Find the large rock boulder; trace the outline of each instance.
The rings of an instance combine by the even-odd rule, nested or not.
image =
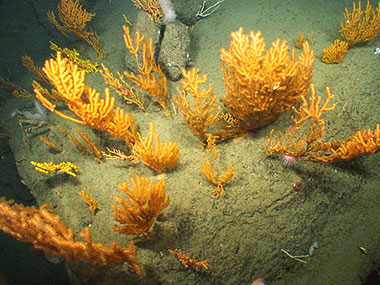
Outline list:
[[[161,67],[170,80],[175,81],[179,80],[182,74],[181,69],[186,67],[190,59],[189,53],[190,49],[190,40],[188,27],[183,24],[179,21],[175,21],[175,22],[167,24],[165,30],[161,43],[159,52],[158,61]]]

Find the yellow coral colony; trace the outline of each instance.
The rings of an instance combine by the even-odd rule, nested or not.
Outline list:
[[[121,264],[128,262],[137,274],[141,273],[140,265],[136,262],[137,248],[131,241],[127,248],[120,247],[118,243],[112,242],[110,247],[106,247],[98,243],[93,243],[90,233],[90,228],[85,228],[83,232],[79,234],[85,241],[79,241],[74,237],[73,232],[48,205],[43,205],[38,209],[34,207],[28,207],[0,198],[0,230],[11,235],[19,241],[25,242],[33,244],[34,248],[42,250],[47,253],[57,256],[63,256],[69,261],[76,259],[96,265],[115,264]]]
[[[213,195],[217,198],[221,197],[224,193],[224,189],[223,185],[227,183],[233,176],[236,171],[237,170],[231,166],[233,165],[229,164],[228,165],[228,171],[220,175],[218,179],[217,178],[217,173],[213,171],[213,168],[207,156],[206,158],[201,165],[201,169],[206,178],[216,186],[218,186],[212,191]]]
[[[216,125],[219,122],[221,110],[216,101],[216,98],[213,93],[214,92],[211,83],[207,89],[199,90],[199,85],[205,83],[207,80],[207,75],[199,76],[198,73],[198,69],[194,69],[187,71],[183,68],[182,73],[184,78],[180,81],[182,89],[177,88],[178,94],[174,99],[179,109],[183,115],[188,127],[200,140],[202,144],[207,140],[209,149],[212,145],[213,139],[216,136],[211,133],[211,127]],[[189,102],[188,97],[192,98]]]
[[[345,11],[344,16],[345,21],[341,22],[341,28],[339,31],[344,39],[348,42],[349,48],[359,42],[369,41],[375,38],[380,31],[380,2],[378,2],[378,5],[374,10],[369,0],[367,0],[367,4],[364,12],[361,7],[361,2],[359,1],[357,5],[353,1],[353,8],[351,14],[346,7]]]
[[[119,189],[128,195],[129,199],[124,199],[117,196],[113,196],[116,202],[120,203],[121,207],[114,205],[110,206],[114,209],[114,219],[120,223],[120,226],[111,228],[111,230],[126,234],[135,235],[148,234],[160,212],[168,206],[170,202],[170,197],[165,192],[166,180],[161,180],[156,182],[144,177],[136,176],[130,179],[131,187],[127,187],[129,183],[125,182],[119,185]]]
[[[224,82],[227,88],[227,93],[221,100],[227,108],[230,115],[237,120],[237,127],[244,130],[251,130],[267,124],[278,118],[280,114],[288,110],[295,104],[300,101],[307,92],[312,79],[313,69],[314,53],[310,50],[308,42],[305,42],[303,51],[296,60],[294,48],[289,56],[289,49],[286,42],[279,39],[275,40],[267,51],[265,51],[265,44],[260,32],[256,32],[251,31],[248,35],[243,34],[243,27],[231,34],[232,40],[231,39],[229,50],[221,49],[221,66],[224,73]]]
[[[180,156],[179,152],[179,148],[175,142],[169,142],[161,143],[159,139],[159,134],[154,134],[154,125],[152,122],[148,125],[150,126],[150,132],[148,137],[144,138],[140,136],[133,147],[132,152],[136,157],[140,158],[142,162],[156,171],[156,172],[161,173],[164,168],[170,168],[174,166],[178,161]],[[155,146],[153,146],[153,139],[155,142]]]
[[[40,163],[32,161],[30,163],[35,166],[35,169],[40,172],[44,173],[48,173],[60,171],[65,173],[71,176],[76,176],[76,172],[78,172],[80,168],[73,163],[69,162],[64,162],[57,164],[52,163],[54,162],[46,162]]]
[[[321,61],[326,64],[339,63],[341,62],[347,52],[348,48],[348,43],[344,41],[337,39],[336,41],[327,48],[323,49],[323,56]]]
[[[61,52],[57,52],[56,59],[51,59],[46,61],[43,70],[60,95],[67,104],[68,108],[82,119],[73,118],[57,110],[55,105],[46,98],[37,87],[35,88],[36,98],[49,110],[64,118],[83,125],[87,125],[102,131],[106,131],[116,138],[124,139],[129,148],[134,142],[137,134],[134,120],[131,114],[123,112],[125,111],[117,106],[114,110],[115,99],[110,96],[109,89],[105,89],[105,99],[100,98],[100,93],[93,89],[85,85],[85,71],[79,71],[76,65],[71,62],[68,58],[63,58]]]
[[[57,22],[55,15],[52,11],[48,11],[47,15],[51,23],[53,23],[60,32],[67,36],[67,32],[71,32],[77,36],[91,45],[94,49],[97,54],[100,58],[104,57],[104,54],[100,47],[99,38],[96,32],[88,31],[86,29],[87,22],[91,21],[92,17],[96,15],[95,13],[90,13],[85,10],[79,0],[60,0],[58,7],[58,15],[61,22],[63,26]]]
[[[95,72],[98,71],[98,65],[97,63],[93,63],[89,60],[87,60],[83,59],[77,50],[73,49],[72,50],[68,48],[61,48],[56,44],[50,41],[50,49],[55,51],[57,52],[59,51],[67,57],[75,64],[77,65],[79,70],[83,70],[87,73]]]
[[[324,127],[325,123],[321,117],[324,112],[335,109],[335,104],[329,106],[330,100],[334,97],[331,93],[329,88],[326,88],[327,98],[321,103],[321,96],[316,97],[313,84],[311,87],[311,95],[309,99],[310,103],[303,97],[303,103],[299,109],[293,108],[295,114],[292,118],[295,126],[290,126],[285,133],[280,133],[275,140],[273,137],[274,130],[271,131],[270,137],[266,147],[268,155],[275,155],[281,153],[295,157],[299,157],[304,160],[328,162],[338,160],[348,160],[360,155],[364,155],[376,153],[380,150],[380,124],[377,124],[375,131],[369,130],[360,130],[355,134],[346,138],[345,140],[334,140],[330,142],[326,142],[322,140],[325,134]]]
[[[154,58],[153,45],[153,41],[150,37],[147,44],[144,36],[137,30],[136,35],[136,46],[134,46],[130,31],[127,26],[123,26],[124,32],[124,38],[125,44],[131,54],[135,56],[138,67],[139,74],[135,74],[132,72],[125,71],[124,74],[127,78],[137,85],[139,88],[144,90],[152,96],[153,101],[158,102],[168,115],[170,113],[166,105],[166,103],[168,97],[167,90],[167,80],[165,75],[158,64],[156,62]],[[139,52],[141,49],[142,65],[138,64]]]

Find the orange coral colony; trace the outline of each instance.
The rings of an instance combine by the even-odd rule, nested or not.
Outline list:
[[[74,34],[91,45],[94,49],[97,54],[100,58],[104,57],[104,54],[100,47],[99,38],[96,32],[90,31],[86,29],[87,22],[91,21],[92,17],[96,15],[95,13],[90,13],[84,9],[82,5],[79,0],[61,0],[58,6],[59,18],[63,25],[59,24],[56,19],[55,15],[51,10],[47,14],[48,18],[52,24],[54,24],[59,31],[66,36],[68,31]]]
[[[348,44],[347,42],[337,39],[327,48],[323,49],[323,56],[321,61],[324,63],[328,64],[335,63],[340,63],[344,57],[347,52],[348,48]]]
[[[136,142],[132,150],[134,156],[141,159],[142,162],[153,169],[158,173],[162,172],[164,168],[170,168],[174,166],[178,161],[180,156],[179,152],[179,148],[175,142],[169,142],[161,143],[159,138],[159,134],[154,134],[154,125],[151,121],[150,125],[150,133],[146,138],[142,138],[139,134],[139,138]],[[153,141],[156,143],[153,146]]]
[[[378,5],[374,10],[369,0],[367,0],[367,3],[365,11],[362,10],[360,1],[358,1],[357,6],[353,1],[353,8],[351,14],[346,7],[344,15],[345,21],[341,22],[341,28],[339,31],[344,39],[348,42],[349,48],[359,42],[369,41],[375,38],[380,31],[380,2],[378,2]]]
[[[303,103],[299,109],[293,108],[295,114],[292,118],[294,125],[289,127],[286,132],[279,134],[276,139],[273,139],[274,130],[272,130],[266,147],[268,155],[275,155],[279,153],[300,158],[304,160],[327,162],[338,160],[348,160],[361,155],[366,155],[375,153],[380,150],[380,124],[377,125],[375,130],[360,130],[357,133],[342,140],[335,140],[328,142],[321,140],[325,135],[324,127],[325,123],[321,117],[324,112],[334,110],[335,104],[329,105],[330,101],[334,96],[328,87],[326,89],[327,97],[323,103],[320,96],[316,97],[315,89],[313,85],[311,87],[311,95],[308,101],[303,96]]]
[[[154,57],[153,42],[153,38],[146,40],[144,35],[142,35],[138,29],[136,32],[135,46],[133,42],[128,26],[123,26],[124,32],[124,41],[127,48],[132,55],[136,58],[137,63],[140,54],[143,62],[140,66],[138,63],[138,73],[125,71],[124,75],[141,89],[144,90],[152,96],[152,100],[158,103],[168,115],[171,115],[166,105],[166,102],[168,98],[167,87],[167,79],[164,73]]]
[[[201,141],[201,143],[208,138],[213,136],[210,130],[211,127],[217,124],[220,118],[221,110],[216,101],[216,97],[214,96],[212,84],[210,84],[207,89],[200,89],[200,85],[207,82],[207,75],[200,76],[198,73],[199,69],[194,68],[189,71],[183,69],[182,72],[184,79],[180,80],[181,88],[177,88],[178,94],[174,99],[188,126],[192,133],[198,136]]]
[[[119,190],[123,191],[130,199],[124,199],[114,195],[114,199],[122,206],[111,205],[114,210],[114,219],[119,222],[120,226],[111,228],[111,230],[126,234],[135,235],[148,234],[160,212],[168,206],[170,202],[170,197],[165,192],[166,180],[161,180],[155,183],[149,179],[144,177],[137,176],[130,179],[131,188],[126,181],[118,186]]]
[[[195,271],[200,272],[202,268],[206,270],[210,269],[209,268],[208,262],[207,259],[206,259],[202,261],[198,261],[195,259],[193,259],[191,258],[180,249],[171,250],[169,248],[168,251],[186,268],[192,267]]]
[[[118,107],[114,108],[115,98],[110,96],[109,89],[105,88],[105,99],[101,98],[100,92],[85,85],[85,71],[79,71],[77,66],[67,58],[62,57],[61,52],[57,52],[56,59],[51,59],[46,61],[42,69],[67,105],[70,110],[81,119],[74,118],[56,110],[56,105],[49,101],[43,94],[39,88],[35,88],[36,97],[47,109],[64,118],[83,125],[87,125],[102,131],[106,131],[116,138],[124,139],[128,147],[135,141],[137,133],[134,120],[131,114],[123,112],[125,111]]]
[[[217,186],[212,192],[215,197],[218,198],[224,195],[224,184],[226,184],[234,175],[236,171],[237,170],[231,166],[233,165],[229,164],[228,165],[228,171],[222,174],[217,178],[218,174],[214,171],[209,159],[206,156],[206,158],[201,165],[201,169],[205,177],[216,186]]]
[[[310,49],[306,41],[303,47],[303,51],[299,56],[297,61],[294,48],[289,55],[289,48],[286,41],[276,40],[272,43],[272,47],[265,51],[265,44],[260,32],[256,32],[251,31],[248,35],[243,34],[243,27],[231,34],[232,40],[231,39],[229,50],[221,49],[221,66],[224,73],[224,82],[227,88],[227,93],[221,100],[227,108],[230,115],[234,118],[238,120],[238,128],[246,130],[254,129],[267,124],[278,118],[279,115],[288,110],[294,105],[301,100],[302,96],[306,95],[312,79],[314,54]]]

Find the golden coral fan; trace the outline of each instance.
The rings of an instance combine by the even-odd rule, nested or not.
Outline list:
[[[306,94],[310,85],[313,72],[313,65],[314,55],[306,41],[303,51],[299,56],[297,61],[295,54],[294,48],[290,55],[286,41],[276,40],[272,43],[272,47],[265,51],[265,44],[260,32],[256,32],[251,31],[248,35],[243,34],[243,27],[237,31],[231,34],[232,40],[231,39],[229,50],[221,49],[221,66],[224,72],[224,82],[227,87],[227,93],[221,100],[228,109],[228,113],[238,120],[239,128],[245,130],[255,129],[271,122],[279,117],[279,115],[288,110],[294,105],[301,100],[302,96]]]
[[[117,242],[112,242],[110,247],[106,247],[98,243],[93,243],[90,233],[90,228],[86,227],[80,235],[85,241],[77,241],[73,234],[73,232],[48,205],[44,205],[39,208],[32,207],[28,207],[0,198],[0,230],[13,236],[18,240],[23,242],[32,243],[35,248],[56,256],[63,256],[69,261],[76,259],[95,265],[116,264],[122,264],[127,261],[138,275],[141,271],[140,265],[136,261],[137,249],[131,241],[127,248],[122,248]]]
[[[329,64],[336,63],[340,63],[344,57],[347,52],[348,48],[348,44],[347,42],[337,39],[327,48],[323,49],[323,56],[321,60],[324,63]]]
[[[183,115],[189,129],[200,139],[201,143],[213,136],[211,132],[210,128],[219,122],[221,110],[216,101],[216,98],[213,93],[213,88],[211,83],[208,88],[200,90],[199,85],[207,82],[207,75],[199,76],[198,73],[199,69],[195,68],[187,72],[184,68],[182,72],[184,78],[180,81],[182,89],[177,88],[178,94],[174,99],[179,109]],[[192,98],[189,102],[188,97]]]
[[[136,176],[130,179],[131,188],[126,181],[118,186],[119,190],[123,191],[130,199],[124,199],[114,195],[114,200],[122,206],[110,205],[114,210],[114,219],[121,224],[117,227],[112,227],[111,230],[126,234],[135,235],[148,234],[160,212],[168,206],[170,202],[170,197],[165,192],[166,180],[161,180],[156,182],[144,177]]]
[[[344,39],[348,42],[349,48],[359,42],[369,41],[375,38],[380,31],[380,2],[378,2],[378,5],[374,10],[369,0],[367,0],[367,4],[364,12],[361,7],[361,3],[359,0],[357,6],[353,1],[353,8],[351,14],[346,7],[344,15],[345,21],[341,23],[341,28],[339,31]]]
[[[60,20],[63,25],[59,24],[56,18],[54,13],[50,10],[47,14],[48,18],[52,24],[54,24],[58,30],[66,36],[68,36],[66,32],[71,32],[77,36],[91,45],[94,49],[97,54],[100,58],[104,57],[104,54],[100,47],[99,37],[96,32],[86,30],[87,22],[91,21],[92,17],[96,15],[95,13],[90,13],[85,10],[79,0],[60,0],[58,7],[58,15]]]
[[[140,137],[136,142],[132,150],[133,154],[137,157],[141,159],[142,162],[156,171],[156,172],[161,173],[164,168],[170,168],[174,166],[178,161],[180,156],[179,152],[179,148],[175,142],[169,142],[161,143],[159,139],[159,134],[154,134],[154,125],[152,122],[149,124],[150,128],[150,132],[148,137],[144,138]],[[153,146],[153,141],[155,141],[155,146]]]
[[[56,110],[56,105],[49,101],[41,92],[40,88],[35,88],[36,97],[47,109],[64,118],[83,125],[87,125],[102,131],[106,131],[116,138],[124,139],[129,148],[134,143],[137,134],[134,120],[132,115],[124,112],[124,110],[118,107],[114,108],[115,98],[111,97],[109,89],[105,88],[105,98],[103,99],[98,91],[85,85],[85,71],[80,71],[76,65],[67,58],[62,57],[61,52],[57,52],[57,57],[46,61],[43,70],[62,98],[66,102],[69,109],[82,119],[74,118]]]
[[[275,155],[279,153],[300,158],[304,160],[328,162],[339,160],[347,160],[362,155],[374,154],[380,150],[380,124],[377,124],[375,131],[369,130],[361,130],[343,140],[335,140],[328,142],[322,141],[325,134],[324,126],[325,122],[321,117],[324,112],[334,110],[335,104],[329,106],[330,100],[335,96],[331,94],[329,87],[326,88],[327,97],[323,103],[320,96],[316,97],[314,85],[311,85],[311,95],[309,99],[310,103],[303,97],[303,103],[299,109],[293,108],[295,114],[292,118],[294,125],[289,127],[285,133],[280,133],[275,140],[273,138],[274,130],[271,131],[269,139],[266,148],[268,155]]]
[[[164,73],[156,62],[154,57],[153,46],[153,41],[150,37],[147,44],[145,36],[140,34],[139,30],[137,30],[136,35],[135,46],[133,42],[128,26],[123,26],[124,32],[124,38],[125,44],[131,54],[135,56],[137,64],[138,62],[139,52],[141,52],[142,64],[138,64],[138,74],[131,72],[125,71],[124,75],[141,89],[144,90],[152,96],[152,100],[158,103],[168,115],[170,113],[166,105],[167,97],[168,99],[167,86],[167,79]]]

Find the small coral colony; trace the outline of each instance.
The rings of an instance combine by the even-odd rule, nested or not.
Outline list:
[[[211,83],[205,88],[200,86],[207,82],[207,75],[201,75],[196,68],[182,69],[182,78],[172,103],[168,105],[167,78],[154,55],[152,39],[137,31],[131,35],[128,20],[125,16],[124,41],[127,49],[136,60],[137,69],[115,75],[105,66],[83,59],[78,51],[51,45],[56,54],[53,58],[46,60],[42,68],[35,65],[32,58],[25,56],[21,59],[25,67],[37,75],[33,85],[33,94],[13,83],[0,78],[1,86],[10,90],[18,98],[37,100],[52,113],[74,123],[108,133],[116,139],[124,141],[127,152],[105,146],[103,151],[82,131],[75,129],[76,135],[67,131],[62,125],[57,127],[60,133],[74,144],[81,153],[92,153],[99,164],[104,159],[116,159],[134,164],[141,162],[154,170],[158,174],[176,165],[180,158],[179,149],[176,142],[161,142],[153,123],[149,123],[149,133],[145,138],[137,131],[134,116],[115,104],[115,98],[110,95],[111,88],[129,104],[134,104],[146,113],[145,101],[150,99],[157,103],[167,115],[181,113],[190,131],[198,137],[214,160],[218,155],[217,143],[243,134],[269,124],[289,109],[293,110],[293,125],[283,132],[272,130],[265,146],[268,155],[282,155],[290,166],[296,158],[317,162],[327,162],[352,159],[357,156],[377,153],[380,148],[380,123],[373,129],[361,130],[346,138],[329,141],[324,140],[326,131],[322,115],[336,108],[330,88],[326,87],[326,98],[317,95],[312,81],[314,54],[311,48],[312,38],[301,33],[295,41],[295,46],[303,51],[296,57],[294,49],[290,50],[285,40],[277,39],[266,49],[262,32],[256,31],[244,32],[242,28],[231,33],[230,47],[221,49],[221,65],[226,92],[221,99],[224,108],[218,104]],[[47,253],[99,265],[129,263],[132,270],[138,275],[142,270],[137,260],[137,248],[132,241],[126,249],[113,241],[110,248],[93,242],[89,228],[85,228],[80,235],[84,241],[76,239],[72,231],[48,205],[28,207],[3,199],[0,203],[0,226],[2,231],[10,234],[20,241],[32,243],[34,247]],[[157,217],[170,203],[170,198],[165,191],[165,178],[156,181],[140,176],[134,170],[130,180],[119,185],[119,189],[126,194],[124,198],[115,196],[114,217],[116,224],[111,230],[128,235],[144,235],[148,238]],[[343,40],[337,39],[327,48],[323,50],[322,62],[327,64],[340,63],[350,47],[358,43],[373,40],[380,31],[380,1],[374,9],[368,0],[364,11],[360,1],[353,4],[352,10],[346,9],[340,31]],[[97,33],[86,26],[95,15],[84,8],[79,0],[60,0],[57,15],[53,12],[46,13],[49,20],[63,35],[74,35],[89,44],[100,58],[105,57]],[[134,5],[147,13],[156,25],[171,25],[176,18],[171,1],[165,0],[132,0]],[[219,175],[214,170],[210,159],[206,158],[199,168],[206,178],[216,187],[212,193],[217,199],[224,195],[224,186],[233,176],[236,170],[232,165],[226,165],[227,171]],[[80,169],[72,162],[32,162],[36,170],[43,173],[62,172],[75,177]],[[207,260],[198,261],[189,257],[181,249],[174,249],[169,252],[186,267],[190,267],[197,271],[209,269]],[[109,86],[103,94],[85,84],[86,73],[99,72]],[[25,133],[47,122],[36,122],[18,114],[26,145]],[[101,209],[95,200],[82,190],[80,194],[94,214]],[[207,16],[216,10],[223,1],[219,1],[205,8],[205,0],[199,13],[199,18]],[[41,136],[40,141],[59,153],[65,151],[51,139]],[[300,107],[293,107],[301,101]]]

